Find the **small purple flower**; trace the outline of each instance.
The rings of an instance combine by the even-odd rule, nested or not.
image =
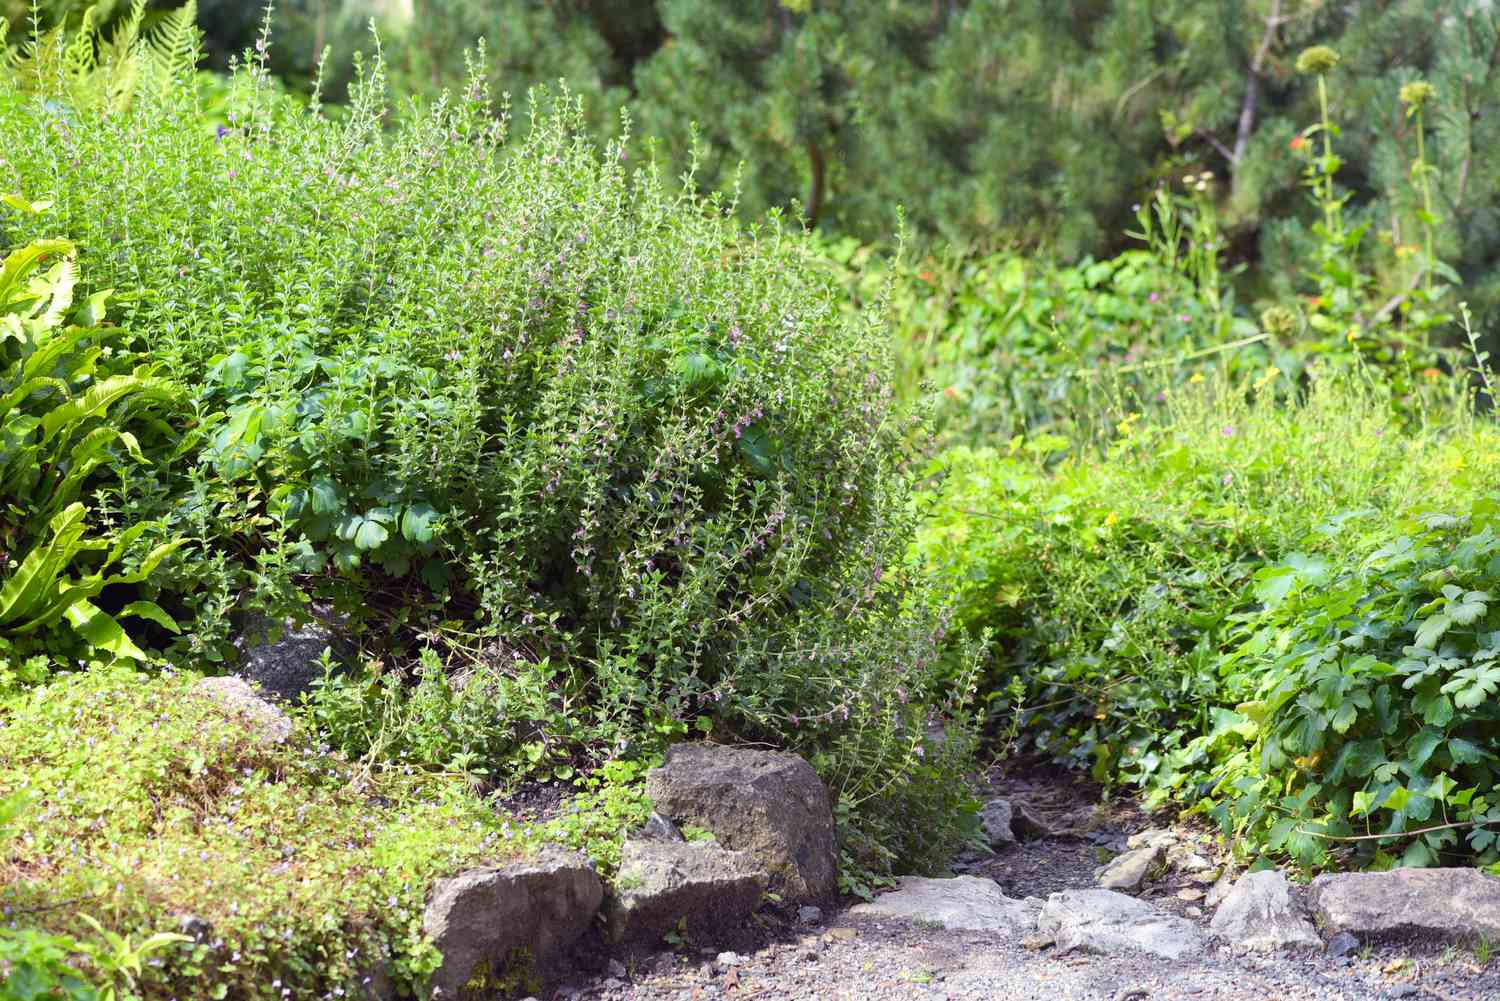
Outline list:
[[[1225,473],[1222,478],[1222,484],[1227,487],[1231,485],[1233,481],[1233,477],[1231,473]]]
[[[223,125],[216,126],[216,141],[222,140],[224,136],[229,134],[230,130],[227,126]]]
[[[1148,301],[1151,303],[1155,303],[1159,301],[1160,295],[1156,292],[1152,292],[1149,296]]]
[[[1226,425],[1222,429],[1223,436],[1227,438],[1235,435],[1235,430],[1233,426]]]
[[[1186,323],[1190,322],[1191,318],[1188,314],[1180,314],[1178,317],[1179,322]]]

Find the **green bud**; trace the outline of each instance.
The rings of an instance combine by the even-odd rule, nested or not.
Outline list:
[[[1324,75],[1338,65],[1339,57],[1334,50],[1326,46],[1319,45],[1311,47],[1303,51],[1299,56],[1296,63],[1298,73]]]
[[[1399,93],[1399,100],[1413,111],[1419,111],[1437,96],[1433,86],[1423,81],[1413,81],[1402,86]]]
[[[1296,332],[1298,325],[1298,317],[1295,311],[1285,306],[1272,306],[1263,311],[1260,318],[1262,329],[1270,335],[1283,338],[1288,337]]]

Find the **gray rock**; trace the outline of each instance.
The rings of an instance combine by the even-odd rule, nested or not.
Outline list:
[[[539,966],[557,955],[587,930],[603,899],[603,886],[591,863],[581,855],[546,849],[536,859],[499,868],[475,868],[435,883],[423,917],[423,930],[442,954],[442,964],[431,980],[434,998],[457,997],[459,989],[476,977],[499,976],[517,949],[527,949]]]
[[[635,838],[641,840],[650,840],[673,843],[685,842],[685,838],[677,826],[670,820],[658,813],[653,812],[640,830],[636,833]]]
[[[800,923],[813,925],[821,923],[823,919],[823,912],[821,908],[813,905],[804,905],[798,908],[798,920]]]
[[[280,708],[259,696],[254,688],[243,679],[235,677],[204,677],[193,685],[193,693],[208,699],[242,721],[262,746],[274,746],[284,743],[292,734],[293,722]]]
[[[1135,951],[1173,960],[1202,951],[1208,945],[1205,937],[1196,925],[1129,896],[1109,890],[1094,889],[1065,891],[1052,894],[1043,906],[1038,923],[1039,931],[1053,940],[1060,953],[1076,950],[1100,954]]]
[[[1017,843],[1017,838],[1012,828],[1013,810],[1011,803],[1004,798],[995,798],[985,803],[981,809],[979,816],[986,839],[991,846],[997,846]]]
[[[1349,955],[1360,948],[1360,943],[1357,937],[1347,932],[1338,932],[1330,938],[1325,947],[1325,951],[1328,956],[1335,958],[1339,958]]]
[[[325,649],[329,649],[336,660],[347,660],[357,646],[348,634],[346,621],[323,606],[314,606],[312,618],[304,622],[293,619],[278,620],[259,614],[246,615],[234,643],[240,658],[236,671],[258,685],[268,695],[292,703],[312,689],[314,683],[323,677],[321,659]]]
[[[912,921],[936,925],[946,929],[970,931],[998,931],[1020,935],[1028,934],[1035,926],[1040,902],[1033,899],[1024,901],[1008,898],[993,880],[972,876],[960,876],[949,878],[908,877],[900,878],[897,890],[880,895],[872,902],[858,905],[851,909],[851,915]]]
[[[1183,844],[1171,845],[1167,850],[1167,863],[1174,869],[1187,874],[1193,874],[1213,871],[1215,867],[1212,862],[1197,853],[1191,845]]]
[[[1150,847],[1169,848],[1178,842],[1177,835],[1170,830],[1153,828],[1133,834],[1127,839],[1126,846],[1127,850],[1133,850]]]
[[[809,763],[791,753],[733,748],[705,743],[686,743],[672,746],[663,765],[648,774],[646,790],[659,812],[680,824],[690,823],[710,831],[728,849],[752,853],[769,875],[769,888],[789,903],[831,898],[837,890],[837,868],[833,818],[826,789]]]
[[[632,840],[623,845],[622,859],[605,912],[610,938],[617,942],[654,943],[684,920],[689,934],[702,935],[740,924],[758,908],[768,877],[750,853],[727,850],[715,844]]]
[[[1045,837],[1051,834],[1050,829],[1027,810],[1025,806],[1003,798],[995,798],[986,802],[980,811],[981,824],[990,845],[997,846],[1015,843],[1019,840]]]
[[[1158,844],[1135,848],[1115,858],[1104,867],[1098,878],[1099,886],[1109,890],[1134,891],[1141,887],[1153,870],[1159,867],[1164,855],[1164,847]]]
[[[1226,866],[1218,878],[1209,889],[1203,904],[1210,909],[1218,907],[1232,889],[1235,884],[1234,870],[1232,866]]]
[[[1210,924],[1211,930],[1238,948],[1260,951],[1271,951],[1295,947],[1322,948],[1322,940],[1293,898],[1290,884],[1282,874],[1273,869],[1245,874],[1237,881],[1219,906]]]
[[[1351,933],[1363,940],[1413,933],[1446,941],[1469,941],[1481,936],[1500,940],[1500,879],[1469,868],[1402,869],[1385,872],[1345,873],[1320,876],[1312,882],[1308,900],[1315,918],[1326,931]]]

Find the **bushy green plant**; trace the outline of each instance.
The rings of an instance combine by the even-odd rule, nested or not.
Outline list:
[[[151,526],[141,521],[111,535],[88,538],[84,505],[78,499],[101,467],[147,461],[134,429],[152,438],[161,438],[160,405],[177,400],[179,392],[124,348],[121,337],[105,326],[105,309],[113,290],[97,291],[75,308],[74,297],[78,276],[75,245],[61,239],[33,241],[10,252],[0,266],[0,562],[5,572],[0,589],[0,659],[23,655],[66,619],[85,647],[105,656],[146,657],[114,617],[93,603],[107,586],[136,584],[145,579],[181,543],[168,541],[137,557],[132,570],[113,569]],[[143,617],[175,631],[176,625],[155,602],[141,599],[120,607],[118,615]],[[4,204],[32,216],[46,209],[9,195]]]
[[[578,103],[564,94],[514,142],[508,120],[492,118],[482,83],[387,130],[379,62],[355,89],[349,114],[336,122],[273,91],[258,60],[236,77],[253,110],[216,135],[197,127],[194,83],[106,116],[80,112],[58,129],[60,93],[0,105],[0,163],[31,189],[57,191],[56,223],[78,233],[91,280],[146,289],[127,315],[170,375],[191,388],[196,427],[182,466],[139,478],[110,496],[120,511],[158,511],[166,533],[195,540],[154,586],[202,582],[183,615],[198,614],[177,652],[205,653],[237,599],[296,601],[317,592],[406,638],[422,632],[454,649],[487,646],[549,669],[555,705],[588,707],[585,733],[552,733],[554,741],[612,743],[665,721],[713,716],[736,733],[837,757],[829,769],[859,802],[893,804],[901,782],[934,715],[961,729],[963,686],[937,664],[941,610],[900,566],[914,524],[902,464],[915,429],[888,387],[889,339],[883,319],[847,316],[803,239],[774,223],[743,229],[722,202],[673,193],[651,167],[629,167],[623,142],[600,149],[584,135]],[[892,807],[890,824],[914,832],[929,822]],[[958,754],[943,758],[945,782],[958,779]]]
[[[1239,704],[1215,709],[1213,730],[1190,747],[1210,758],[1217,786],[1204,806],[1250,848],[1293,855],[1302,865],[1325,865],[1334,849],[1351,849],[1356,859],[1394,864],[1423,866],[1470,855],[1487,864],[1500,859],[1500,806],[1494,796],[1500,765],[1494,734],[1500,731],[1500,620],[1494,590],[1500,569],[1499,502],[1486,496],[1462,519],[1439,513],[1380,525],[1362,545],[1318,557],[1295,552],[1255,573],[1251,587],[1261,609],[1234,629],[1239,640],[1221,660],[1225,700]]]
[[[1236,316],[1233,298],[1220,267],[1221,242],[1205,192],[1211,181],[1194,174],[1182,195],[1162,190],[1138,208],[1136,232],[1143,245],[1106,260],[1087,259],[1070,266],[1010,251],[976,258],[949,255],[890,265],[851,239],[828,243],[825,254],[857,305],[889,308],[897,320],[898,386],[906,398],[917,399],[931,389],[937,429],[947,440],[975,444],[1045,427],[1095,434],[1098,412],[1123,395],[1141,396],[1191,375],[1193,361],[1234,348],[1248,349],[1230,356],[1245,365],[1262,364],[1272,356],[1252,323]]]

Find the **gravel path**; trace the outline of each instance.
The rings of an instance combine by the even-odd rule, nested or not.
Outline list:
[[[772,942],[750,955],[690,958],[668,953],[646,959],[620,977],[604,976],[586,984],[561,989],[555,996],[586,1001],[697,1001],[701,999],[785,1001],[1106,1001],[1365,1001],[1406,998],[1429,1001],[1500,1001],[1500,962],[1481,971],[1470,952],[1416,954],[1388,949],[1338,960],[1321,957],[1244,958],[1217,950],[1195,961],[1170,963],[1140,954],[1111,956],[1057,955],[1050,950],[1033,951],[1005,938],[952,932],[839,916],[831,929],[789,941]]]
[[[1000,934],[979,934],[849,914],[847,903],[815,924],[799,924],[794,916],[761,912],[750,926],[725,935],[713,948],[680,947],[623,961],[599,953],[590,964],[600,972],[581,975],[537,1001],[892,1001],[1385,1001],[1500,1001],[1500,954],[1481,965],[1474,949],[1418,943],[1390,943],[1339,957],[1320,954],[1242,955],[1218,943],[1202,955],[1176,963],[1137,952],[1109,955],[1059,954],[1054,947]],[[960,856],[953,871],[991,878],[1014,898],[1096,886],[1095,872],[1102,859],[1125,848],[1126,837],[1153,825],[1130,802],[1100,803],[1095,790],[1064,776],[1032,773],[1025,777],[991,776],[988,792],[1023,804],[1058,835],[1006,847],[997,854]],[[1139,896],[1157,907],[1207,927],[1203,882],[1174,872],[1152,882]],[[1211,833],[1181,822],[1172,829],[1210,858],[1215,855]]]

